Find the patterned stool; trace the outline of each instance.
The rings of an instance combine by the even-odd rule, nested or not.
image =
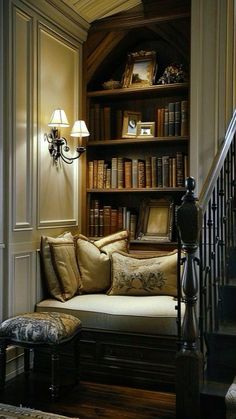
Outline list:
[[[6,350],[7,346],[12,345],[19,346],[24,348],[24,372],[28,375],[30,369],[29,362],[30,349],[43,348],[49,348],[51,356],[51,384],[49,388],[53,399],[57,397],[59,392],[59,385],[57,381],[57,374],[59,363],[59,353],[61,346],[70,342],[74,341],[74,353],[76,378],[78,378],[79,356],[79,340],[82,327],[79,319],[71,315],[55,312],[33,312],[20,315],[5,320],[0,326],[0,388],[3,389],[5,384],[6,366]]]

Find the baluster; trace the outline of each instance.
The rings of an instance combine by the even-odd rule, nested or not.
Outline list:
[[[203,373],[203,361],[202,354],[199,349],[199,334],[196,307],[198,299],[198,279],[196,273],[196,259],[195,254],[198,248],[199,243],[199,239],[202,223],[202,212],[194,195],[195,182],[193,178],[188,178],[186,181],[187,192],[183,198],[183,203],[177,210],[177,226],[183,249],[186,254],[186,261],[184,267],[182,278],[183,298],[185,305],[185,310],[182,328],[182,342],[181,349],[177,352],[176,365],[176,404],[177,418],[186,419],[200,419],[200,390]]]

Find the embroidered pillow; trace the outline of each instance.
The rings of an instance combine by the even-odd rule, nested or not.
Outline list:
[[[77,264],[74,243],[59,241],[57,243],[53,242],[49,243],[52,256],[52,260],[55,271],[60,284],[62,294],[65,301],[71,298],[79,292],[80,280],[80,276]]]
[[[93,242],[81,234],[75,237],[76,251],[77,261],[80,274],[80,293],[93,293],[107,291],[111,284],[110,263],[110,254],[115,250],[128,251],[129,240],[129,236],[127,231],[114,234]]]
[[[106,294],[110,295],[132,295],[136,296],[155,295],[166,295],[177,296],[177,251],[162,256],[142,258],[119,252],[114,252],[111,256],[111,287]]]
[[[62,289],[53,266],[49,244],[50,242],[52,243],[64,241],[73,243],[73,237],[70,232],[66,232],[56,238],[51,237],[47,236],[41,236],[40,254],[43,273],[44,278],[47,289],[50,295],[60,301],[64,301],[64,298],[62,294]]]

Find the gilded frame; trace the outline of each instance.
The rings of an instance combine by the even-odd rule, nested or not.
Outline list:
[[[153,138],[155,135],[155,122],[143,122],[139,121],[137,124],[137,138]]]
[[[137,125],[141,118],[142,117],[141,112],[129,111],[124,111],[123,120],[122,134],[122,138],[136,138],[137,134]]]
[[[137,237],[140,240],[145,240],[161,242],[169,242],[172,240],[173,226],[173,217],[174,205],[172,199],[161,198],[157,199],[144,200],[141,204],[140,208],[139,217]]]
[[[133,87],[135,88],[146,87],[154,84],[157,69],[156,56],[156,51],[145,51],[141,50],[141,51],[128,54],[128,57],[122,82],[122,87]]]

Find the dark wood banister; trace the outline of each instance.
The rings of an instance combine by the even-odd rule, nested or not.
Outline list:
[[[194,194],[195,182],[193,178],[186,179],[186,193],[182,200],[182,205],[176,210],[176,222],[180,246],[179,253],[184,250],[186,257],[179,260],[179,265],[183,264],[181,280],[181,290],[178,297],[178,328],[181,332],[178,341],[179,348],[176,359],[176,417],[182,419],[201,419],[200,393],[204,371],[203,345],[200,338],[206,330],[202,333],[202,312],[198,319],[197,312],[199,289],[201,294],[206,292],[203,276],[203,264],[201,258],[208,259],[205,263],[205,275],[210,274],[210,290],[213,282],[216,287],[218,283],[218,278],[212,278],[213,272],[211,268],[211,263],[220,263],[214,253],[217,245],[220,249],[218,251],[224,262],[226,245],[228,231],[226,229],[227,217],[226,212],[229,206],[229,201],[233,198],[235,203],[234,208],[235,212],[236,201],[233,190],[236,184],[235,153],[236,114],[235,110],[226,133],[225,138],[214,159],[198,200]],[[220,214],[218,218],[222,226],[223,236],[219,237],[219,225],[213,223],[217,210]],[[181,317],[180,313],[181,301],[185,302],[185,310],[181,328],[180,323]],[[233,174],[229,182],[229,159]],[[200,312],[203,306],[202,301],[202,295],[200,295]],[[214,310],[214,304],[210,303],[210,307],[203,308]],[[213,317],[211,312],[210,330],[212,329]],[[217,204],[216,192],[218,191],[219,200]],[[225,204],[219,209],[219,202]],[[205,247],[204,253],[202,249],[203,243]],[[199,257],[197,252],[200,244]],[[198,275],[196,267],[198,264]],[[181,272],[181,265],[178,270]]]
[[[231,144],[234,135],[236,130],[236,110],[235,110],[227,130],[224,140],[221,145],[213,161],[207,177],[199,196],[199,203],[204,213],[206,209],[214,188],[221,169],[222,169],[224,162]]]

